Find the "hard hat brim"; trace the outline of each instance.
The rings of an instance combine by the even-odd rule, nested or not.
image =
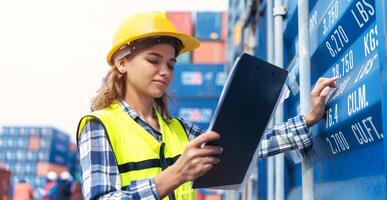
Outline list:
[[[191,51],[199,47],[201,45],[200,44],[199,40],[192,36],[184,33],[178,32],[153,32],[151,33],[143,34],[129,39],[125,42],[123,43],[129,44],[129,43],[138,39],[155,36],[169,36],[174,37],[178,39],[182,42],[183,46],[178,55]],[[114,53],[122,47],[122,45],[115,45],[110,51],[107,56],[107,61],[109,65],[113,65],[112,60]]]

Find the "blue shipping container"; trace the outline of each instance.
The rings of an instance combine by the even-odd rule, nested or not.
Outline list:
[[[314,199],[386,199],[387,195],[386,188],[387,162],[384,133],[387,128],[387,98],[386,46],[384,39],[386,34],[386,2],[382,0],[334,0],[322,1],[310,0],[310,17],[309,21],[311,64],[311,77],[312,89],[319,77],[340,77],[337,89],[328,100],[324,118],[315,126],[311,129],[314,145]],[[290,98],[285,102],[285,119],[300,114],[299,74],[298,33],[297,1],[284,1],[289,12],[284,20],[284,65],[290,72],[287,84],[291,90]],[[301,165],[294,162],[292,156],[287,156],[285,173],[286,187],[285,199],[302,199],[302,178]],[[256,38],[258,50],[257,54],[264,59],[266,55],[266,26],[266,21],[260,21],[257,27],[259,33]],[[265,171],[267,166],[260,165],[261,171]],[[265,14],[261,19],[266,19],[266,12],[260,12]],[[260,184],[267,184],[265,179]],[[262,198],[267,198],[265,193]]]
[[[380,72],[382,68],[380,54],[384,50],[378,46],[382,39],[379,34],[383,25],[377,25],[375,1],[318,1],[311,13],[312,24],[311,29],[311,44],[312,82],[315,83],[320,76],[328,77],[339,76],[338,89],[329,101],[326,110],[326,117],[312,130],[316,133],[314,140],[317,160],[314,167],[316,194],[318,198],[337,199],[383,199],[386,194],[384,159],[382,116],[382,93]],[[291,181],[292,185],[288,199],[298,199],[302,196],[301,189],[301,171],[300,166],[294,166],[290,172],[297,178]],[[294,97],[289,103],[289,117],[298,114],[295,107],[299,105],[299,97]],[[298,66],[292,68],[297,71]],[[289,161],[290,166],[295,165]],[[300,85],[295,79],[295,84]],[[296,43],[296,37],[292,43]]]
[[[192,122],[200,126],[204,130],[206,130],[213,115],[216,108],[218,102],[218,98],[179,98],[173,102],[169,102],[169,108],[172,116],[182,118],[187,121]]]
[[[203,40],[220,40],[221,38],[222,22],[222,13],[218,12],[197,12],[196,15],[196,24],[195,35],[198,39]]]
[[[172,98],[188,98],[192,97],[199,98],[214,98],[219,96],[223,88],[224,83],[227,77],[226,73],[224,71],[224,65],[205,65],[183,64],[179,64],[175,66],[174,75],[174,79],[169,89],[169,92]]]

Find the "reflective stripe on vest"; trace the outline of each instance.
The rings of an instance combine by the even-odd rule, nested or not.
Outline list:
[[[133,120],[123,109],[118,103],[114,103],[109,107],[101,110],[95,111],[88,115],[82,118],[79,124],[77,134],[78,139],[86,123],[91,119],[98,120],[104,127],[108,139],[117,161],[121,182],[122,188],[125,189],[130,185],[131,181],[140,180],[153,177],[169,166],[173,164],[184,150],[189,141],[184,129],[178,120],[173,119],[168,123],[163,120],[159,113],[156,114],[160,127],[160,131],[162,135],[162,144],[154,138],[142,127]],[[192,190],[189,181],[176,189],[172,194],[165,198],[171,200],[175,199],[195,199],[195,192]]]

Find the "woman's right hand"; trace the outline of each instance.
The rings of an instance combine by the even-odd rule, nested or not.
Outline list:
[[[218,139],[221,137],[215,132],[211,131],[202,134],[190,142],[186,147],[183,153],[175,163],[171,167],[175,168],[176,172],[180,175],[182,182],[192,181],[196,179],[204,174],[214,167],[220,161],[217,155],[221,154],[223,150],[221,147],[208,145],[202,145],[204,144]]]
[[[203,144],[219,139],[221,137],[217,133],[210,131],[211,132],[204,133],[197,137],[188,144],[185,149],[182,155],[177,159],[175,163],[155,177],[155,181],[157,192],[160,198],[163,198],[171,192],[182,184],[188,181],[192,181],[196,179],[204,174],[214,167],[220,161],[217,155],[221,154],[223,150],[221,147],[208,145]]]

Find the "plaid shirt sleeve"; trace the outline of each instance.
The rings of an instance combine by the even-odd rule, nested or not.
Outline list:
[[[187,121],[182,118],[178,118],[179,120],[182,124],[187,134],[187,136],[190,141],[192,140],[204,132],[198,125]]]
[[[272,129],[266,130],[262,136],[261,141],[258,147],[258,157],[263,158],[285,152],[294,149],[300,149],[301,151],[305,151],[311,148],[312,144],[312,138],[308,128],[305,122],[304,116],[301,115],[290,119],[288,121],[276,126]],[[203,132],[200,127],[194,124],[179,118],[179,119],[183,124],[186,131],[189,139],[192,140]]]
[[[131,182],[131,185],[125,190],[121,190],[121,185],[117,163],[107,138],[103,127],[99,122],[92,120],[85,125],[78,143],[80,155],[80,163],[82,174],[82,189],[84,200],[94,199],[105,200],[105,199],[116,200],[150,199],[160,199],[157,193],[154,179],[145,179]]]
[[[308,128],[305,122],[305,117],[301,115],[296,117],[288,119],[288,121],[278,125],[274,126],[274,128],[266,130],[261,139],[258,149],[258,157],[263,158],[285,152],[294,149],[298,149],[303,152],[309,150],[312,146],[312,138]]]

